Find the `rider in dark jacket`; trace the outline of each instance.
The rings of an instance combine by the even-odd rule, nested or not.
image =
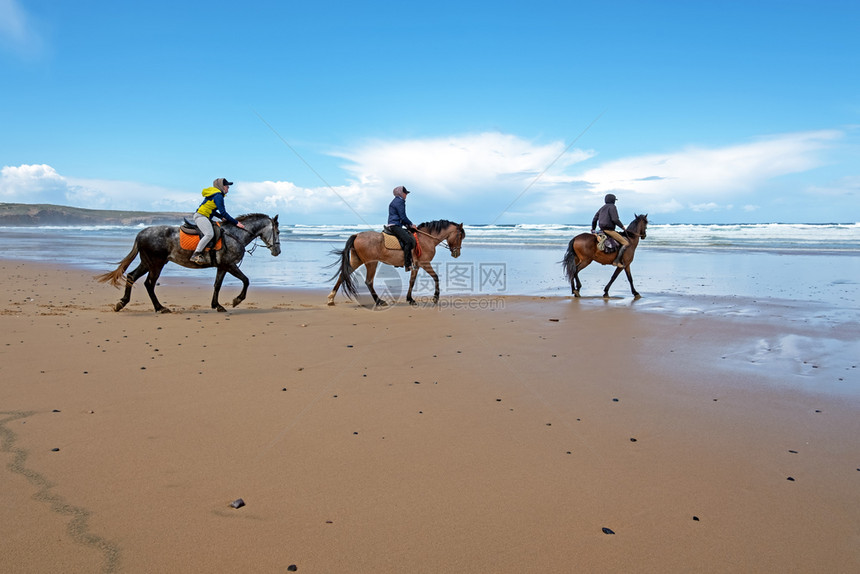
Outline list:
[[[393,191],[394,199],[390,202],[389,207],[388,224],[384,227],[399,239],[404,251],[404,268],[406,272],[411,271],[412,267],[412,251],[416,245],[414,237],[408,230],[413,231],[416,229],[414,225],[406,215],[405,204],[406,197],[409,192],[404,186],[397,186]]]
[[[619,219],[617,209],[615,205],[616,197],[613,193],[605,195],[605,204],[598,210],[593,219],[591,226],[591,232],[595,233],[597,226],[607,235],[618,241],[622,245],[613,263],[616,267],[622,268],[625,266],[622,260],[623,253],[629,245],[629,240],[614,230],[617,225],[626,233],[625,227]]]

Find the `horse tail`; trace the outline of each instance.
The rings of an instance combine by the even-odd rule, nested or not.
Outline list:
[[[347,297],[351,298],[357,295],[357,287],[352,275],[355,270],[351,266],[350,261],[351,255],[357,235],[353,234],[346,242],[344,249],[340,250],[332,250],[332,253],[338,257],[338,260],[334,262],[331,266],[335,266],[339,265],[338,271],[333,275],[331,279],[337,278],[342,290]]]
[[[576,254],[574,246],[575,238],[570,241],[564,257],[561,263],[564,271],[565,276],[569,281],[573,280],[575,274],[577,263],[576,259]]]
[[[131,251],[123,260],[119,262],[118,267],[113,271],[94,277],[98,282],[105,283],[109,283],[113,286],[119,288],[127,283],[125,272],[131,263],[137,256],[139,251],[137,237]]]

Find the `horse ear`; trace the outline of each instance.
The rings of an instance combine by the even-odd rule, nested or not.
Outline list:
[[[273,219],[273,221],[276,225],[278,222],[278,215],[276,214]]]

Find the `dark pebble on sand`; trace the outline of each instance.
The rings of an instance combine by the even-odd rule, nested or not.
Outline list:
[[[287,388],[282,388],[282,391],[287,391]]]
[[[57,452],[61,450],[58,448],[54,448],[53,447],[52,452]]]
[[[601,531],[605,534],[615,534],[615,532],[609,528],[603,527]]]
[[[619,402],[619,399],[617,398],[613,398],[612,401],[615,402]]]
[[[790,476],[786,478],[788,479],[786,480],[790,481],[794,481],[796,480],[792,477]]]
[[[637,442],[637,439],[636,438],[632,438],[631,436],[630,441],[631,442]]]
[[[693,520],[695,521],[699,521],[700,520],[698,516],[693,516]]]
[[[242,507],[245,506],[245,502],[242,498],[238,498],[240,499],[237,499],[231,503],[231,507],[237,509]]]
[[[290,572],[296,572],[298,569],[296,565],[294,564],[292,564],[286,569]]]
[[[357,435],[359,434],[357,431],[352,434]]]
[[[501,398],[497,398],[496,401],[497,402],[501,402],[502,400]]]
[[[795,450],[789,450],[788,452],[793,454],[797,454],[799,452]]]
[[[61,411],[57,409],[53,409],[52,412],[57,413],[61,412]]]
[[[347,348],[353,348],[353,345],[346,345]]]

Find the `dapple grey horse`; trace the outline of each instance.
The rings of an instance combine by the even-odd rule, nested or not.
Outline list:
[[[246,214],[236,218],[244,225],[244,229],[228,223],[222,225],[222,248],[216,251],[214,263],[199,265],[189,261],[193,251],[181,248],[179,227],[163,225],[147,227],[138,233],[131,251],[118,265],[115,270],[95,277],[100,282],[107,282],[118,288],[125,284],[125,293],[113,310],[120,311],[129,303],[134,281],[147,274],[144,284],[157,313],[169,313],[170,309],[162,305],[156,297],[155,288],[163,267],[170,261],[187,268],[198,269],[213,267],[217,270],[211,307],[221,312],[227,311],[218,301],[220,288],[227,272],[239,279],[243,285],[242,291],[232,302],[233,308],[245,299],[250,280],[238,269],[244,256],[246,246],[259,237],[264,242],[274,257],[281,253],[279,237],[278,216],[272,218],[264,214]],[[126,276],[125,271],[139,254],[141,263]],[[211,261],[211,252],[207,251],[204,256]]]

